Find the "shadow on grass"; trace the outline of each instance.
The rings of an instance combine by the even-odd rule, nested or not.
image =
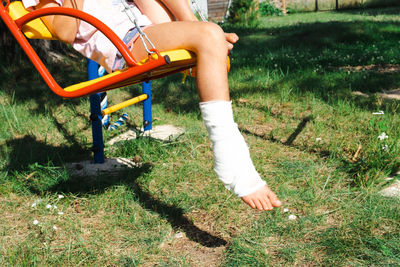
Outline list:
[[[214,236],[207,232],[198,228],[198,227],[194,225],[192,221],[185,216],[183,209],[172,206],[165,203],[155,198],[149,193],[142,190],[138,184],[133,184],[131,187],[132,190],[138,198],[142,206],[147,209],[157,212],[160,216],[168,221],[174,229],[180,229],[185,232],[186,236],[191,240],[196,242],[206,247],[218,247],[226,245],[227,243],[224,239]]]
[[[233,90],[233,94],[244,95],[249,94],[278,93],[285,87],[293,88],[293,95],[301,96],[307,93],[312,93],[317,97],[328,103],[339,101],[344,98],[352,98],[351,92],[358,91],[369,93],[375,93],[400,87],[400,72],[382,73],[369,71],[353,72],[349,73],[340,68],[346,66],[360,66],[383,63],[400,62],[398,43],[400,39],[400,22],[356,21],[350,22],[337,21],[306,23],[299,22],[295,25],[252,29],[228,28],[227,31],[235,31],[239,33],[241,39],[235,48],[231,73],[239,82],[240,92]],[[251,88],[245,84],[255,82],[261,83],[266,72],[274,75],[272,81],[268,82],[267,86]],[[251,70],[255,73],[247,80],[240,81],[240,75],[245,70]],[[356,103],[362,109],[374,109],[370,106]]]
[[[136,180],[146,173],[150,173],[153,165],[144,163],[142,167],[124,171],[115,175],[101,175],[94,177],[71,177],[62,167],[64,162],[72,161],[76,162],[85,157],[89,157],[83,148],[78,145],[55,147],[36,140],[33,136],[26,136],[19,139],[15,139],[7,142],[7,151],[0,151],[1,154],[8,155],[9,163],[6,170],[12,173],[22,173],[25,178],[22,179],[24,184],[33,194],[60,193],[71,193],[79,195],[96,194],[102,194],[106,189],[116,185],[124,185],[128,186],[137,198],[137,200],[144,209],[158,213],[160,217],[167,220],[174,229],[179,229],[185,232],[187,237],[191,240],[207,247],[219,247],[228,244],[225,240],[200,229],[188,218],[184,214],[183,209],[163,202],[155,197],[150,193],[143,190]],[[36,177],[31,177],[33,173]]]
[[[342,13],[354,14],[371,16],[386,15],[398,15],[400,12],[400,6],[387,6],[389,7],[381,8],[378,7],[374,8],[356,9],[352,9],[339,11],[337,12]]]
[[[286,146],[293,147],[302,151],[304,150],[304,149],[294,146],[293,143],[297,137],[304,130],[307,125],[307,123],[313,120],[313,116],[308,116],[303,118],[296,128],[293,133],[289,135],[286,141],[282,141],[278,140],[273,136],[266,133],[258,133],[254,131],[248,129],[240,128],[240,131],[244,133],[245,134],[254,136],[272,142],[280,144]],[[331,153],[330,151],[324,150],[321,151],[307,150],[307,152],[312,153],[318,153],[318,155],[322,158],[326,158],[327,156],[328,158]]]
[[[150,193],[142,189],[142,187],[136,181],[139,177],[147,173],[151,172],[152,166],[151,164],[143,164],[142,167],[129,170],[113,176],[108,176],[104,175],[95,177],[73,177],[51,187],[48,191],[79,194],[100,194],[105,191],[105,189],[115,185],[124,185],[128,186],[141,206],[147,210],[158,213],[161,218],[166,219],[175,230],[179,229],[185,232],[186,236],[191,240],[200,244],[206,247],[218,247],[226,245],[228,243],[223,239],[215,236],[195,226],[191,220],[184,215],[183,209],[163,202],[155,197]]]
[[[26,135],[27,136],[6,141],[6,145],[0,147],[0,152],[3,158],[8,158],[8,163],[5,170],[12,172],[20,172],[27,171],[32,164],[47,165],[50,163],[54,166],[61,166],[66,162],[80,160],[89,157],[89,152],[76,143],[68,146],[68,145],[53,146],[41,141],[38,141],[34,136]]]

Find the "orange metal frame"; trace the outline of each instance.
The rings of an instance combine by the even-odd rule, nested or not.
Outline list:
[[[7,0],[6,5],[0,4],[0,16],[34,65],[39,72],[50,89],[56,94],[64,98],[74,98],[111,89],[113,85],[124,81],[134,76],[142,74],[169,63],[168,58],[161,56],[156,50],[152,50],[157,54],[156,60],[152,57],[146,64],[138,65],[129,50],[119,37],[106,25],[96,18],[88,14],[81,11],[69,8],[57,7],[46,8],[33,11],[14,21],[7,12],[7,7],[11,3]],[[87,22],[95,27],[103,33],[116,47],[124,58],[129,68],[119,74],[100,81],[78,90],[69,92],[62,89],[54,79],[45,66],[24,35],[21,30],[24,24],[36,19],[47,15],[64,15],[77,18]]]

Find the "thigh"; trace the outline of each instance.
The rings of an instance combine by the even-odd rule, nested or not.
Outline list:
[[[154,0],[134,0],[135,3],[142,13],[148,17],[154,24],[158,24],[168,22],[170,22],[174,20],[172,15],[168,10],[160,1]]]
[[[225,56],[227,53],[227,48],[224,34],[222,29],[216,24],[207,22],[179,21],[172,22],[154,25],[147,28],[144,31],[153,43],[158,51],[166,51],[176,49],[186,49],[197,53],[201,50],[208,49],[208,50],[212,49],[220,52],[226,49]],[[140,38],[138,38],[134,43],[132,51],[133,54],[136,59],[145,58],[147,54]]]

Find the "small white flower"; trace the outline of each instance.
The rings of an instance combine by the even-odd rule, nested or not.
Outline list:
[[[37,206],[37,203],[35,202],[34,201],[31,205],[32,208]]]
[[[314,140],[317,142],[323,141],[322,140],[322,138],[319,137]]]
[[[382,148],[382,150],[388,150],[388,145],[384,145]]]
[[[277,67],[279,65],[275,64],[274,63],[274,67]]]
[[[284,208],[283,211],[285,213],[289,212],[289,209],[288,208]]]
[[[34,225],[38,225],[39,223],[39,221],[35,219],[33,222]]]
[[[378,136],[378,139],[382,141],[382,140],[387,139],[388,139],[388,135],[384,132],[382,133]]]
[[[56,230],[58,229],[56,225],[53,225],[53,229]]]
[[[48,204],[46,206],[47,210],[48,209],[52,208],[52,205]]]
[[[384,111],[381,110],[377,112],[374,112],[371,114],[376,115],[384,115]]]
[[[59,194],[58,197],[59,199],[63,199],[65,197],[63,195]]]
[[[288,219],[291,220],[296,220],[297,218],[297,216],[292,214],[290,215],[289,215]]]
[[[181,232],[178,232],[175,236],[175,238],[183,238],[184,236],[185,235]]]
[[[58,215],[63,215],[64,214],[61,210],[60,212],[59,210]]]
[[[55,205],[53,205],[53,209],[57,209],[57,206]]]

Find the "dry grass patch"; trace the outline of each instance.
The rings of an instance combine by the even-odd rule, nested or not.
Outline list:
[[[388,74],[400,72],[400,64],[369,64],[371,65],[354,66],[350,66],[340,67],[339,69],[347,71],[355,72],[368,71],[380,73],[384,74]]]

